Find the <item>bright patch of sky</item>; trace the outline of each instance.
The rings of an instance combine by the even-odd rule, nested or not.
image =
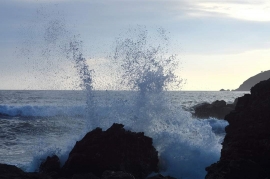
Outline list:
[[[218,2],[212,1],[214,2],[202,2],[197,4],[198,8],[204,11],[212,13],[219,13],[229,17],[243,20],[254,21],[270,21],[270,2],[268,1],[241,1],[243,2],[223,1]]]

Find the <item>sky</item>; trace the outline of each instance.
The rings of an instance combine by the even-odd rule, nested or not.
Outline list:
[[[164,45],[168,52],[164,56],[176,55],[179,66],[174,72],[183,81],[180,90],[210,91],[223,89],[236,89],[248,78],[259,73],[270,69],[270,2],[266,0],[154,0],[14,0],[0,0],[0,89],[78,89],[80,81],[74,64],[64,49],[71,39],[82,42],[80,48],[90,69],[94,71],[93,76],[95,89],[125,89],[119,84],[120,70],[113,63],[111,57],[114,52],[117,39],[122,38],[127,38],[131,36],[130,29],[142,29],[147,30],[149,38],[153,45]],[[157,29],[163,29],[169,40],[165,44],[157,38]]]

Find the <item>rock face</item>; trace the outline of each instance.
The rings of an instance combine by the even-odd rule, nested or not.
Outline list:
[[[144,136],[144,133],[138,133],[127,131],[124,129],[122,124],[113,124],[110,128],[103,132],[101,128],[96,128],[96,129],[86,134],[84,138],[76,144],[70,153],[68,159],[64,165],[62,171],[66,175],[70,176],[77,173],[92,173],[97,176],[101,178],[103,172],[107,170],[114,171],[121,171],[126,172],[132,174],[136,178],[144,178],[151,173],[158,171],[158,154],[152,144],[152,139],[148,137]]]
[[[227,103],[223,100],[219,101],[220,100],[214,101],[214,102],[210,104],[208,103],[204,103],[196,105],[192,107],[194,110],[193,116],[195,117],[202,118],[207,118],[212,117],[220,119],[224,119],[225,116],[231,112],[235,107],[236,102],[237,104],[237,98],[233,104],[225,104]]]
[[[205,178],[209,179],[263,179],[270,178],[270,79],[259,83],[251,88],[251,94],[247,94],[242,97],[238,98],[238,101],[235,110],[233,111],[224,118],[230,123],[226,128],[226,134],[223,144],[222,142],[223,147],[221,153],[220,161],[206,168],[208,173]]]
[[[251,77],[245,81],[244,80],[243,84],[240,85],[238,89],[234,90],[237,91],[249,91],[253,86],[261,81],[266,80],[270,78],[270,70],[266,71],[265,71],[258,74],[252,77]]]

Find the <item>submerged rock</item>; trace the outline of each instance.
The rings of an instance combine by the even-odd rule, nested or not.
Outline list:
[[[247,94],[239,98],[235,110],[233,111],[224,118],[230,123],[226,128],[226,134],[223,144],[222,142],[223,147],[221,151],[221,156],[218,162],[206,168],[207,174],[205,178],[209,179],[263,179],[270,178],[270,112],[270,79],[259,83],[251,88],[251,94]]]
[[[158,153],[152,144],[152,139],[146,136],[141,132],[137,133],[124,130],[124,125],[120,124],[113,124],[110,128],[103,132],[101,128],[97,128],[90,132],[86,134],[82,140],[76,143],[76,144],[70,153],[68,159],[64,165],[61,172],[67,176],[71,176],[77,173],[92,173],[97,176],[101,178],[103,172],[107,170],[116,171],[121,171],[126,172],[131,174],[137,178],[144,178],[151,173],[158,171]]]
[[[217,100],[210,104],[211,103],[203,103],[196,105],[192,107],[194,110],[193,116],[195,117],[202,118],[207,118],[212,117],[220,119],[224,119],[225,116],[231,112],[235,107],[236,102],[237,104],[237,98],[233,104],[225,104],[227,103],[223,100],[219,101],[220,100]]]

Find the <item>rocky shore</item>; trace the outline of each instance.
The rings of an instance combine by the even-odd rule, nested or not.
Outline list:
[[[152,144],[152,138],[145,136],[143,132],[136,133],[123,129],[124,125],[115,123],[108,129],[103,132],[101,128],[97,128],[86,134],[82,140],[77,142],[69,155],[68,159],[62,167],[60,167],[60,159],[56,156],[48,156],[46,160],[40,165],[39,172],[29,173],[23,171],[15,166],[3,164],[0,164],[0,178],[3,179],[143,179],[147,178],[149,174],[159,172],[158,164],[159,160],[158,157],[158,153]],[[148,178],[150,179],[173,179],[173,177],[157,174],[157,175]]]
[[[224,119],[226,115],[233,111],[236,105],[238,99],[237,99],[231,104],[225,104],[227,103],[223,100],[217,100],[210,104],[211,103],[203,103],[193,106],[192,109],[194,110],[193,117],[202,118],[209,118],[211,117],[219,119]]]
[[[236,109],[231,112],[224,118],[230,123],[226,128],[226,134],[221,152],[221,156],[219,161],[206,168],[207,174],[205,178],[208,179],[270,179],[270,105],[270,79],[268,79],[259,83],[251,88],[251,94],[247,94],[239,98],[235,108]]]

